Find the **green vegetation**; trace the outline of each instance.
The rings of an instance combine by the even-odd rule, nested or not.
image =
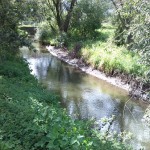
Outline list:
[[[104,17],[104,13],[103,13],[106,9],[106,2],[105,2],[102,0],[90,0],[92,1],[84,0],[79,1],[77,0],[68,0],[64,1],[60,0],[39,0],[38,4],[39,4],[41,8],[40,10],[43,14],[44,22],[45,20],[48,22],[50,29],[51,27],[52,32],[58,33],[58,34],[62,32],[69,33],[69,32],[78,34],[78,36],[81,35],[87,35],[93,33],[94,30],[99,28]],[[42,2],[46,4],[44,6],[42,3]]]
[[[17,56],[19,51],[19,47],[30,44],[25,40],[28,35],[18,29],[22,21],[28,21],[47,22],[40,25],[38,34],[39,40],[45,43],[49,42],[61,47],[67,47],[74,52],[77,44],[78,46],[78,57],[82,57],[86,63],[91,64],[93,67],[103,71],[110,75],[123,74],[141,78],[146,84],[139,84],[141,92],[146,89],[148,93],[150,80],[149,75],[149,48],[150,42],[149,37],[149,6],[149,2],[145,0],[139,1],[133,0],[131,4],[129,0],[125,2],[111,0],[114,5],[117,12],[116,19],[117,26],[113,27],[107,24],[101,26],[105,16],[108,16],[108,10],[115,8],[111,5],[107,5],[107,1],[101,0],[91,0],[93,1],[83,0],[78,1],[76,0],[28,0],[30,1],[22,0],[0,0],[0,50],[0,136],[0,149],[5,150],[43,150],[47,149],[54,150],[70,150],[81,149],[89,150],[126,149],[123,143],[118,143],[116,138],[109,140],[107,136],[103,137],[96,131],[92,129],[91,122],[71,120],[64,109],[62,109],[59,103],[59,97],[47,91],[39,85],[37,80],[31,75],[26,62]],[[112,7],[107,9],[110,6]]]
[[[36,32],[35,38],[41,42],[48,43],[53,39],[54,39],[56,34],[52,32],[50,28],[49,27],[48,22],[43,22],[39,24],[38,27],[37,34]]]
[[[131,51],[129,51],[123,46],[119,46],[121,47],[116,46],[113,41],[114,32],[115,28],[111,25],[104,23],[102,29],[98,30],[99,36],[91,40],[87,40],[83,41],[83,47],[81,50],[81,55],[87,63],[91,65],[95,68],[105,72],[109,75],[112,75],[118,73],[120,74],[123,73],[127,75],[132,75],[136,77],[144,77],[144,72],[147,71],[148,68],[140,63],[139,60],[139,55]]]
[[[25,32],[20,31],[18,25],[19,27],[20,22],[24,17],[24,5],[21,1],[9,0],[1,0],[0,3],[0,40],[1,41],[0,48],[0,60],[1,58],[5,59],[6,56],[11,55],[17,55],[19,50],[19,47],[25,45],[29,45],[29,41],[25,38],[27,38],[27,34],[23,33]]]
[[[81,36],[81,37],[77,38],[76,35],[71,35],[73,36],[67,35],[60,35],[58,36],[54,35],[50,36],[51,31],[46,31],[46,26],[41,27],[40,30],[44,32],[44,34],[41,33],[42,37],[41,40],[43,40],[47,43],[51,43],[52,45],[61,46],[61,43],[65,43],[65,45],[67,45],[69,51],[73,51],[74,50],[74,46],[78,43],[82,45],[82,47],[78,55],[78,57],[82,57],[82,58],[86,63],[91,65],[94,68],[105,72],[106,74],[111,75],[119,75],[124,74],[128,76],[130,75],[134,77],[134,78],[138,77],[139,78],[145,78],[146,74],[150,68],[148,66],[144,65],[140,62],[140,56],[139,54],[132,51],[130,51],[124,46],[118,46],[114,43],[114,39],[113,39],[115,32],[116,28],[109,23],[103,23],[101,29],[97,30],[92,38],[87,37],[87,38]]]
[[[150,24],[149,20],[150,16],[150,7],[149,1],[145,0],[140,1],[136,0],[118,1],[120,0],[110,0],[109,2],[101,0],[94,0],[90,1],[84,0],[74,2],[74,0],[68,1],[66,3],[60,0],[56,1],[49,1],[54,4],[50,8],[51,16],[49,13],[45,13],[45,17],[47,18],[49,17],[54,19],[47,19],[50,30],[42,33],[47,36],[44,39],[46,42],[59,47],[66,47],[74,53],[77,53],[77,58],[81,57],[86,63],[91,65],[95,68],[105,72],[106,74],[115,76],[116,75],[122,76],[125,78],[126,82],[131,84],[131,93],[137,93],[136,90],[140,93],[140,97],[146,96],[147,101],[148,99],[150,84],[150,66],[149,68],[150,38],[149,31]],[[65,25],[65,15],[67,18],[67,13],[69,13],[69,23],[67,26],[67,30],[62,29]],[[81,52],[79,48],[76,52],[77,44],[81,48],[82,46]],[[74,3],[73,7],[66,7],[71,5],[72,1]],[[103,25],[103,22],[107,22],[107,25]],[[63,10],[63,5],[67,8]],[[53,9],[58,7],[58,5],[60,9]],[[58,20],[58,18],[62,18],[62,20]],[[61,16],[56,15],[54,14],[58,14]],[[104,18],[108,17],[109,19]]]
[[[51,149],[55,150],[64,149],[68,150],[83,149],[91,150],[92,149],[100,149],[104,150],[111,149],[126,149],[123,144],[119,144],[115,141],[108,141],[104,139],[100,139],[96,133],[94,133],[90,122],[81,121],[73,120],[67,116],[66,111],[61,108],[59,104],[59,97],[52,94],[44,89],[40,86],[35,78],[31,75],[27,64],[23,60],[19,58],[15,58],[4,61],[0,63],[0,125],[0,148],[3,150],[13,149],[14,150],[34,150],[41,149],[39,150]]]
[[[146,0],[127,0],[121,3],[113,0],[111,0],[113,3],[117,12],[116,15],[115,23],[117,27],[115,33],[116,44],[117,43],[119,45],[125,44],[128,49],[133,51],[139,53],[140,57],[142,58],[141,61],[143,64],[147,64],[149,67],[149,62],[150,42],[150,20],[149,22],[150,14],[150,1]]]
[[[0,149],[5,150],[43,150],[48,149],[52,150],[67,149],[65,150],[86,149],[88,150],[93,149],[126,149],[124,144],[116,142],[116,139],[110,140],[106,139],[106,137],[102,138],[95,132],[93,130],[90,122],[71,120],[67,114],[65,110],[63,110],[59,104],[59,97],[47,91],[39,85],[37,80],[31,75],[29,70],[28,65],[25,61],[18,57],[19,47],[27,44],[25,40],[26,34],[19,30],[19,24],[24,18],[25,13],[23,3],[19,1],[10,0],[12,1],[5,0],[7,1],[0,1],[1,18],[0,29],[0,37],[1,41],[0,50],[0,126]],[[31,9],[27,9],[27,13],[28,11]],[[44,39],[45,37],[41,38]]]

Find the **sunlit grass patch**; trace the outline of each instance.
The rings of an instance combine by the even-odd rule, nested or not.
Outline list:
[[[103,71],[107,73],[112,73],[112,71],[117,70],[117,72],[128,74],[133,74],[137,76],[141,76],[145,75],[143,74],[148,68],[145,67],[147,66],[143,66],[139,61],[140,58],[139,55],[131,51],[127,50],[124,46],[119,46],[121,47],[116,46],[113,41],[114,29],[116,29],[112,26],[108,24],[104,24],[102,28],[98,30],[99,34],[100,37],[97,37],[98,40],[92,39],[85,40],[83,43],[83,47],[81,50],[81,54],[82,56],[88,64],[90,64],[95,68]],[[105,40],[101,40],[104,39],[105,37]]]

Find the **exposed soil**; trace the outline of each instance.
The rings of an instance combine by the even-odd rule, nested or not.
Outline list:
[[[64,49],[60,48],[57,48],[53,46],[46,46],[46,48],[50,53],[58,58],[63,61],[71,65],[76,67],[82,71],[86,73],[94,76],[107,82],[111,84],[127,91],[132,98],[143,100],[145,102],[146,102],[150,103],[150,95],[145,92],[146,90],[143,93],[143,87],[145,86],[141,86],[142,84],[143,83],[139,80],[137,80],[133,77],[130,76],[132,75],[128,75],[116,73],[116,75],[112,74],[113,75],[108,75],[105,73],[99,70],[92,68],[90,65],[86,64],[82,58],[76,58],[72,57],[68,51]],[[147,90],[149,89],[148,87]]]
[[[100,79],[105,80],[105,81],[110,83],[111,84],[123,89],[129,92],[130,85],[123,82],[122,81],[120,77],[112,77],[108,76],[104,73],[98,70],[97,70],[86,64],[85,64],[81,58],[80,59],[76,58],[72,58],[67,51],[64,51],[64,50],[60,48],[56,48],[53,46],[46,46],[47,49],[50,53],[58,58],[63,61],[69,64],[78,68],[82,71],[89,74],[94,76]]]

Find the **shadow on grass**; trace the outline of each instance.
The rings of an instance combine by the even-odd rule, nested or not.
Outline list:
[[[103,42],[103,43],[107,42],[108,38],[110,37],[110,33],[109,32],[105,32],[95,31],[91,36],[87,37],[80,36],[80,37],[73,36],[69,38],[68,45],[69,49],[72,49],[76,43],[81,43],[83,47],[86,46],[91,47],[93,45],[97,44],[99,42]]]

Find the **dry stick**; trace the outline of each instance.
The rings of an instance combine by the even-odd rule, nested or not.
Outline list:
[[[131,114],[133,118],[136,122],[138,125],[138,122],[131,111],[128,106],[126,106],[129,111]]]
[[[131,111],[127,105],[127,104],[133,97],[132,95],[125,104],[123,112],[123,119],[125,115],[125,106],[127,108],[136,122],[138,123],[138,122]],[[141,91],[145,93],[145,91],[143,90]],[[143,100],[142,101],[146,103],[148,103]]]
[[[127,107],[127,108],[133,117],[136,122],[137,122],[137,121],[131,111],[127,105],[127,104],[133,97],[132,95],[125,104],[124,106],[123,115],[123,119],[125,115],[125,107]]]

